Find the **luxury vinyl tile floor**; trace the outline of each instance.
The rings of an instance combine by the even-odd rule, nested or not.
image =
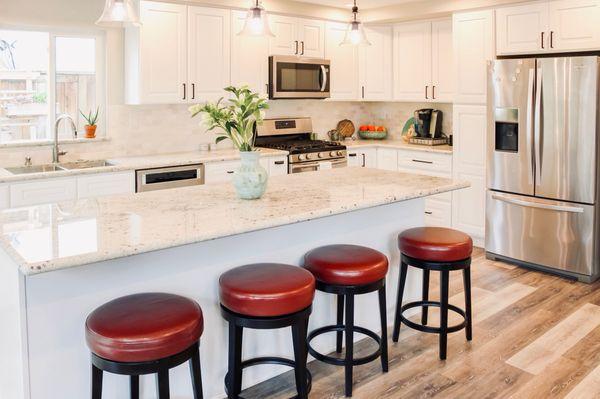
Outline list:
[[[436,335],[417,332],[402,326],[399,343],[389,346],[390,368],[388,373],[382,375],[379,361],[356,367],[354,371],[354,398],[562,398],[577,399],[600,398],[600,283],[588,285],[486,259],[482,250],[477,249],[473,256],[472,272],[474,324],[473,342],[466,342],[463,330],[450,335],[448,342],[448,358],[445,362],[438,359],[438,341]],[[314,361],[308,365],[314,377],[311,398],[343,398],[344,369]],[[295,394],[293,373],[289,372],[248,389],[242,394],[249,398],[289,398]],[[463,307],[462,279],[460,273],[451,273],[450,302]],[[367,354],[373,350],[373,344],[365,340],[355,345],[358,354]],[[440,320],[435,309],[431,309],[429,319],[433,326]],[[433,286],[438,279],[432,275],[432,297],[436,298],[438,290]],[[457,319],[450,315],[450,324]]]

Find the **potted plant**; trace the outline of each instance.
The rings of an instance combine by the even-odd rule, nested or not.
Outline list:
[[[99,115],[99,106],[94,114],[91,109],[87,115],[80,110],[81,114],[87,122],[87,125],[85,125],[85,138],[91,139],[96,137],[97,122]]]
[[[221,98],[218,102],[192,106],[188,109],[193,117],[202,113],[204,126],[210,131],[217,129],[218,133],[216,143],[229,139],[240,152],[241,165],[232,178],[238,195],[242,199],[258,199],[264,194],[267,184],[268,173],[259,163],[260,154],[254,149],[254,129],[256,125],[262,123],[264,116],[264,112],[268,107],[267,100],[252,92],[247,86],[237,87],[230,86],[225,88],[226,92],[231,93],[230,99],[225,100]]]

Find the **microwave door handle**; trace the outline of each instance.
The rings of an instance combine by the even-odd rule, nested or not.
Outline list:
[[[536,180],[535,184],[539,186],[541,184],[542,174],[542,153],[543,149],[542,136],[542,97],[543,93],[542,82],[542,67],[537,67],[536,86],[535,104],[534,125],[534,141],[536,145],[535,151],[535,164]]]
[[[322,92],[324,92],[326,88],[327,84],[327,67],[326,69],[325,65],[320,65],[321,74],[322,78],[322,84],[320,90]]]

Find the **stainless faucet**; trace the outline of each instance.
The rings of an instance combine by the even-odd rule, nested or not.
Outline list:
[[[52,162],[55,163],[59,163],[60,156],[64,155],[68,152],[59,150],[58,139],[58,133],[60,122],[65,119],[69,121],[71,125],[72,131],[72,136],[74,140],[77,136],[77,128],[71,116],[66,114],[62,114],[56,119],[54,133],[53,153]]]

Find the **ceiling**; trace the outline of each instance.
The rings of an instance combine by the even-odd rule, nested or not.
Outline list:
[[[398,5],[404,3],[417,2],[426,1],[424,0],[357,0],[357,4],[360,9],[373,9],[388,6],[394,5]],[[353,0],[297,0],[297,1],[306,3],[310,3],[329,6],[340,8],[346,8],[351,9]]]

